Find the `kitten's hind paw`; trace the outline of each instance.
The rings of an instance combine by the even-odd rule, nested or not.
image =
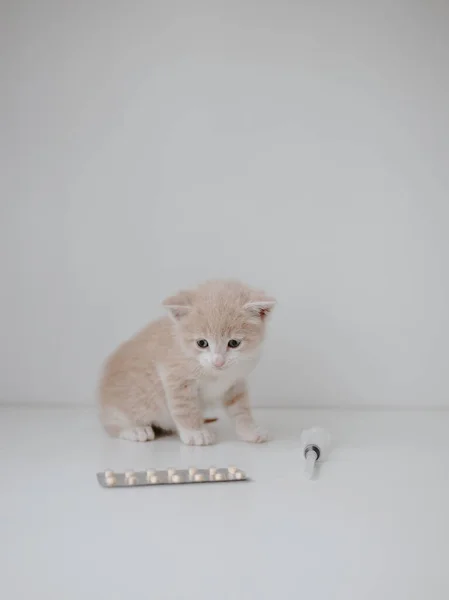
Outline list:
[[[133,441],[142,442],[151,441],[155,439],[155,434],[151,426],[145,426],[143,427],[136,427],[122,430],[118,437],[129,441]]]
[[[185,429],[179,429],[179,435],[182,442],[187,445],[196,445],[200,446],[213,444],[215,441],[215,435],[211,432],[206,429],[193,430]]]

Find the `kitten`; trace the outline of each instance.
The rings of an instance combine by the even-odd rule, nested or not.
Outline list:
[[[176,430],[184,444],[205,445],[214,443],[214,434],[204,427],[203,410],[205,403],[220,400],[234,422],[238,437],[249,442],[266,442],[268,435],[256,425],[251,414],[246,379],[258,362],[265,331],[267,317],[275,305],[275,300],[236,281],[211,281],[192,291],[184,291],[163,301],[169,315],[151,323],[133,338],[121,345],[106,363],[100,386],[101,419],[106,430],[110,435],[133,441],[149,441],[155,438],[153,426],[169,431]]]

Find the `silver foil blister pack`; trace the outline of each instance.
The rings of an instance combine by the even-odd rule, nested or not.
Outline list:
[[[191,467],[187,469],[180,469],[170,468],[162,470],[150,469],[143,471],[134,471],[116,472],[111,470],[107,470],[97,473],[97,479],[100,485],[107,488],[116,487],[129,487],[163,485],[171,485],[191,483],[212,483],[236,481],[247,481],[248,479],[245,473],[240,469],[234,466],[222,468],[217,468],[212,466],[208,468],[203,468]]]

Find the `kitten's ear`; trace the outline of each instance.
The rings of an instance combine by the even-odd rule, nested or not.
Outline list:
[[[187,292],[181,292],[178,294],[165,299],[162,304],[167,310],[170,316],[174,321],[178,321],[187,315],[190,311],[192,307],[190,294]]]
[[[254,316],[256,316],[264,320],[271,313],[277,301],[273,298],[264,296],[259,299],[249,302],[244,305],[244,309]]]

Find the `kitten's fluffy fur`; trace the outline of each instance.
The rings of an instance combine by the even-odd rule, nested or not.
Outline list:
[[[106,363],[100,386],[101,419],[107,432],[113,436],[135,441],[154,440],[154,426],[170,431],[176,430],[184,443],[194,445],[206,445],[214,442],[214,435],[204,426],[203,409],[205,402],[220,400],[235,423],[236,431],[240,438],[249,442],[265,442],[268,435],[256,425],[251,414],[245,379],[257,364],[265,331],[267,317],[276,303],[273,299],[237,281],[212,281],[204,284],[192,291],[183,291],[163,302],[170,315],[151,323],[133,338],[121,345]],[[204,349],[198,346],[198,340],[206,340],[208,345]],[[229,347],[230,339],[241,343],[235,348]]]

